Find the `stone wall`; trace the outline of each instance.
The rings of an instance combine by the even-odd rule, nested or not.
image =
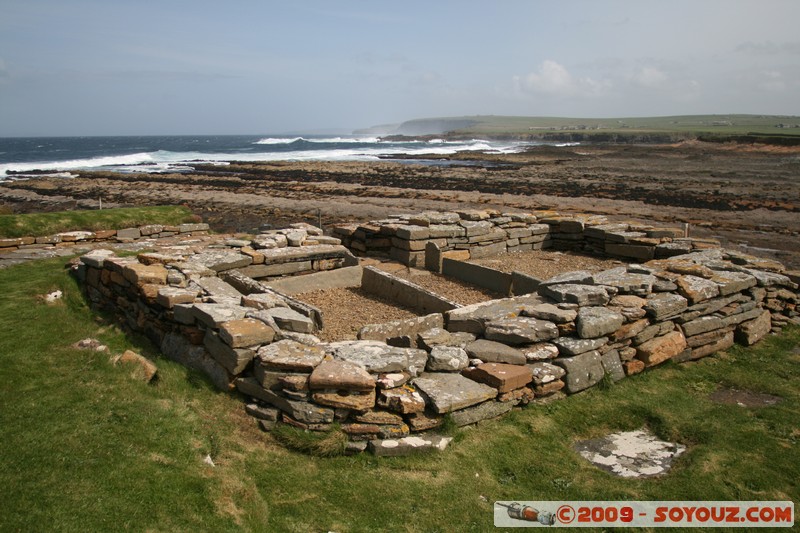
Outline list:
[[[207,223],[192,223],[171,226],[154,224],[116,230],[84,231],[76,231],[64,232],[46,236],[30,236],[15,238],[0,239],[0,253],[18,250],[39,249],[50,247],[66,247],[84,243],[111,242],[118,243],[133,242],[143,239],[158,239],[179,236],[188,236],[207,235],[209,228]]]
[[[143,253],[137,258],[119,258],[99,250],[84,256],[74,270],[85,283],[89,301],[116,314],[131,330],[145,332],[167,356],[207,373],[219,388],[238,391],[248,398],[246,409],[266,430],[281,422],[316,432],[337,426],[350,437],[349,451],[371,450],[384,456],[405,449],[442,448],[446,439],[417,437],[442,425],[448,418],[459,426],[494,417],[531,402],[545,402],[585,390],[606,379],[617,381],[668,361],[683,362],[702,358],[738,342],[749,346],[791,321],[797,323],[798,276],[774,262],[722,249],[709,249],[595,273],[575,272],[540,281],[536,293],[485,302],[391,323],[364,326],[358,340],[324,343],[314,335],[323,324],[317,310],[241,273],[254,262],[240,244],[179,256]],[[319,265],[336,264],[324,255],[345,249],[321,243],[309,233],[295,244],[293,259]],[[445,214],[438,220],[426,214],[428,221],[466,228],[487,220],[471,221]],[[578,225],[557,223],[560,233],[546,233],[551,241],[579,242],[559,237]],[[284,242],[278,231],[250,241],[253,249],[269,241]],[[399,224],[394,239],[413,242],[414,231]],[[666,237],[630,237],[630,246],[646,246],[632,239],[658,239],[654,252]],[[605,228],[602,235],[618,235],[621,230]],[[535,223],[516,215],[528,228]],[[470,252],[480,244],[465,242]],[[508,232],[502,247],[508,249]]]
[[[662,228],[636,223],[610,223],[606,217],[595,215],[563,215],[549,211],[502,213],[495,210],[462,210],[451,212],[426,212],[414,215],[401,215],[361,224],[343,224],[333,227],[334,234],[357,255],[388,257],[410,266],[426,267],[426,246],[430,243],[435,244],[441,252],[441,256],[462,260],[515,252],[551,248],[558,250],[572,250],[642,261],[688,253],[694,250],[718,247],[719,243],[713,240],[685,238],[683,228]]]

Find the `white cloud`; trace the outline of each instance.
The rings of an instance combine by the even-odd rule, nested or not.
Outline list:
[[[668,76],[662,71],[655,67],[649,66],[637,68],[631,79],[633,83],[646,88],[657,88],[663,86],[668,79]]]
[[[610,87],[610,82],[603,80],[598,81],[591,78],[576,78],[562,65],[552,60],[545,60],[536,71],[531,72],[524,76],[515,76],[514,81],[520,91],[544,94],[574,96],[590,95],[599,93]]]
[[[522,86],[529,91],[547,93],[571,93],[575,91],[575,82],[565,67],[554,61],[550,60],[546,60],[542,64],[537,72],[530,73],[522,79]]]

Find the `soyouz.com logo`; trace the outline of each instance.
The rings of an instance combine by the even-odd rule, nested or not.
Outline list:
[[[494,506],[494,525],[498,527],[746,527],[792,527],[794,523],[794,504],[790,501],[632,501],[624,502],[602,501],[497,501]]]

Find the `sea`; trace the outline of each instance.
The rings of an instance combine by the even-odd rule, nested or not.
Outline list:
[[[471,151],[482,151],[490,153],[511,153],[524,150],[533,143],[475,139],[460,141],[441,139],[411,140],[384,140],[378,137],[353,135],[331,136],[309,135],[228,135],[224,136],[140,136],[0,138],[0,180],[25,179],[31,175],[51,174],[71,177],[71,171],[84,170],[106,170],[122,172],[183,172],[192,170],[192,164],[203,163],[223,166],[233,161],[369,161],[396,157],[404,162],[425,154],[448,155],[450,160],[457,159],[458,152]],[[448,164],[443,162],[428,161],[432,164]]]

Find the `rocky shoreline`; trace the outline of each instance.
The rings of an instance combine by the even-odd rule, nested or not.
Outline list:
[[[39,177],[0,184],[0,203],[12,212],[94,208],[101,197],[104,205],[135,205],[186,204],[219,231],[250,231],[265,219],[277,225],[300,221],[328,226],[336,221],[362,221],[410,211],[477,207],[503,209],[549,209],[605,215],[612,220],[647,220],[666,223],[688,223],[693,236],[718,238],[724,245],[775,258],[794,268],[800,266],[800,217],[796,216],[800,206],[800,149],[790,147],[686,142],[660,145],[622,145],[540,146],[515,154],[465,152],[452,156],[424,156],[430,162],[448,161],[450,165],[422,164],[398,161],[233,163],[225,167],[197,165],[194,172],[175,174],[125,174],[101,172],[79,172],[76,178]]]

